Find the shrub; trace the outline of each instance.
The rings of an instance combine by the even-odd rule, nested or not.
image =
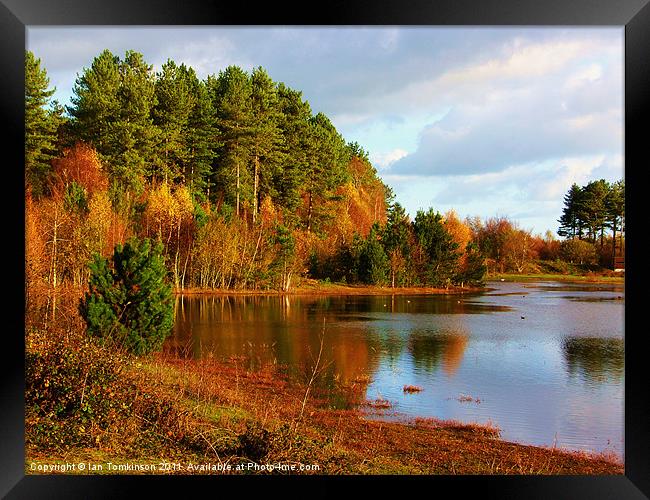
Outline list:
[[[65,336],[37,332],[30,335],[26,351],[25,395],[26,413],[26,443],[47,449],[75,446],[90,447],[99,445],[113,433],[122,428],[131,411],[130,403],[135,399],[132,385],[123,379],[121,369],[125,361],[121,352],[108,352],[90,338],[70,339]]]
[[[170,332],[173,325],[173,308],[171,287],[166,281],[166,271],[162,254],[162,244],[158,243],[153,248],[149,239],[139,240],[133,237],[123,246],[119,244],[115,247],[111,264],[99,255],[95,255],[90,267],[89,291],[80,302],[79,310],[86,323],[89,334],[124,347],[134,354],[139,355],[160,349],[165,338]]]
[[[583,240],[575,239],[562,241],[560,247],[560,253],[564,261],[575,264],[596,264],[596,249],[593,244]]]

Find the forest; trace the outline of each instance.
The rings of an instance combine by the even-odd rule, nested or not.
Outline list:
[[[86,286],[93,254],[109,255],[115,246],[133,236],[161,242],[169,277],[175,289],[268,290],[289,291],[303,279],[397,287],[429,286],[446,288],[481,285],[487,274],[549,271],[567,273],[574,264],[587,269],[611,268],[616,251],[621,252],[624,227],[624,182],[594,181],[583,187],[574,185],[566,196],[557,239],[550,231],[542,238],[505,217],[459,219],[454,211],[420,210],[412,220],[369,161],[369,154],[357,142],[347,142],[324,113],[314,113],[301,92],[273,80],[261,66],[249,72],[233,65],[201,80],[191,67],[168,60],[157,73],[138,52],[128,51],[122,58],[105,49],[77,76],[69,106],[53,101],[47,72],[35,55],[27,50],[25,72],[26,287],[28,291]]]

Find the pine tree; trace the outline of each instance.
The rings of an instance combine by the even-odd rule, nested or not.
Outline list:
[[[414,229],[417,240],[428,260],[426,268],[425,281],[434,286],[449,286],[456,271],[459,257],[458,245],[445,228],[441,214],[430,209],[426,212],[419,210],[414,221]]]
[[[121,83],[119,64],[119,58],[106,49],[101,54],[95,57],[90,68],[84,70],[82,74],[77,78],[73,88],[72,105],[67,107],[68,113],[72,116],[71,131],[74,138],[91,144],[103,158],[110,159],[117,154],[117,147],[111,137],[113,125],[118,120],[120,104],[118,98],[118,94]]]
[[[194,106],[188,118],[187,125],[183,133],[188,154],[183,173],[185,182],[189,184],[190,191],[194,197],[203,200],[207,199],[207,194],[210,188],[210,177],[212,170],[212,163],[216,154],[216,150],[221,144],[216,137],[216,119],[212,102],[209,97],[207,86],[194,75],[193,70],[189,80],[195,100]]]
[[[344,140],[329,119],[323,113],[319,113],[310,119],[310,131],[308,135],[307,152],[308,167],[305,180],[305,188],[307,195],[307,212],[305,224],[308,232],[312,230],[313,225],[318,227],[322,221],[326,220],[332,216],[326,212],[324,203],[332,197],[334,189],[346,181],[348,177],[346,167],[351,159]]]
[[[251,95],[251,83],[247,74],[240,68],[236,66],[230,66],[220,72],[217,78],[210,76],[207,80],[206,85],[215,113],[215,122],[218,139],[221,144],[217,150],[216,165],[214,172],[214,181],[216,188],[223,193],[227,201],[235,207],[235,212],[238,217],[242,210],[244,201],[252,201],[252,185],[247,166],[253,123]]]
[[[576,183],[574,183],[564,198],[564,205],[562,217],[557,221],[561,224],[557,235],[573,239],[582,235],[581,231],[582,231],[581,223],[579,219],[579,210],[581,202],[582,190]]]
[[[193,71],[187,69],[184,65],[178,66],[169,59],[162,67],[162,71],[156,75],[155,88],[155,104],[152,110],[153,123],[157,126],[160,132],[158,140],[156,159],[157,166],[156,174],[167,180],[173,181],[181,175],[181,166],[188,161],[189,154],[185,139],[190,115],[196,103],[196,98],[193,92],[191,78]]]
[[[391,285],[394,287],[402,281],[406,273],[410,256],[410,230],[411,226],[404,208],[399,203],[395,203],[389,207],[387,221],[382,234],[382,240],[385,250],[389,257],[390,263]]]
[[[124,347],[136,355],[146,354],[161,348],[163,342],[173,326],[173,306],[171,288],[166,281],[166,270],[162,253],[162,244],[152,245],[149,239],[140,240],[133,238],[123,244],[115,247],[111,263],[96,253],[90,265],[91,274],[89,282],[89,290],[81,301],[79,307],[80,313],[86,322],[89,334],[101,338],[106,342]]]
[[[622,235],[624,225],[625,211],[625,185],[624,180],[620,180],[612,185],[605,201],[608,222],[608,226],[612,231],[613,244],[612,261],[612,266],[615,266],[618,251],[617,242],[617,237]]]
[[[253,180],[253,221],[255,222],[261,201],[267,194],[273,198],[277,196],[273,179],[277,177],[284,158],[284,138],[279,125],[280,115],[277,92],[275,85],[264,69],[258,66],[251,74],[252,123],[250,148],[251,162],[251,172]]]
[[[155,103],[154,78],[151,65],[146,64],[141,54],[128,50],[123,61],[105,49],[77,79],[73,90],[72,105],[67,110],[73,118],[72,133],[75,138],[92,144],[109,167],[111,179],[123,188],[140,190],[146,175],[152,176],[158,173],[146,168],[153,165],[158,132],[151,117],[151,111]]]
[[[285,220],[288,218],[293,219],[301,201],[300,197],[305,180],[307,169],[309,164],[307,155],[308,147],[309,120],[311,116],[311,110],[308,102],[302,100],[302,92],[290,89],[281,83],[277,85],[278,107],[280,112],[279,127],[283,135],[286,154],[282,169],[280,169],[274,182],[278,195],[278,200],[285,209]]]
[[[582,190],[583,194],[582,201],[582,208],[580,215],[588,229],[589,235],[593,244],[595,243],[600,233],[600,245],[602,249],[607,216],[606,199],[611,186],[603,179],[589,182]]]
[[[388,258],[379,239],[380,228],[378,224],[374,224],[362,248],[359,258],[359,278],[366,283],[378,285],[385,285],[387,282],[387,278],[389,270],[389,263]]]
[[[38,196],[42,194],[51,170],[50,160],[56,156],[57,129],[62,120],[61,115],[61,110],[54,104],[53,108],[47,109],[55,89],[48,89],[49,81],[46,70],[41,68],[41,60],[36,58],[32,52],[26,50],[25,57],[25,165],[26,181],[30,186],[33,194]]]

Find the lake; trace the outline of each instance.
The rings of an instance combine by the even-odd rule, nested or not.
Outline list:
[[[367,417],[392,420],[414,417],[429,417],[498,425],[503,440],[589,451],[608,451],[624,456],[624,285],[556,282],[489,282],[485,291],[459,295],[314,296],[186,296],[177,298],[175,328],[165,347],[185,356],[236,359],[249,369],[274,368],[301,382],[308,381],[322,347],[317,384],[328,392],[332,407],[349,407],[377,399],[388,400],[393,406],[388,410],[375,412]],[[420,392],[404,393],[405,385],[419,386]]]

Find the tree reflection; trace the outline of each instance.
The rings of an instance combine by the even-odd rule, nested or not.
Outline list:
[[[316,385],[328,390],[339,406],[350,405],[351,401],[343,401],[340,389],[355,387],[354,391],[344,391],[360,399],[379,362],[380,340],[367,335],[367,327],[358,322],[349,327],[339,319],[354,310],[366,310],[368,304],[361,301],[335,300],[329,297],[243,296],[198,297],[184,297],[176,301],[176,321],[172,337],[166,342],[166,349],[180,356],[190,356],[196,359],[209,357],[221,360],[237,359],[243,368],[253,371],[264,368],[282,371],[295,380],[304,382],[309,379],[318,355],[324,328],[322,359]]]
[[[612,338],[574,338],[566,338],[563,343],[563,351],[569,374],[573,376],[577,375],[587,382],[598,383],[621,380],[624,375],[624,344],[622,339]]]
[[[416,367],[424,370],[430,373],[436,371],[441,364],[445,372],[449,376],[454,375],[462,361],[468,341],[467,334],[460,332],[446,332],[442,333],[426,332],[415,332],[409,337],[408,348]]]

